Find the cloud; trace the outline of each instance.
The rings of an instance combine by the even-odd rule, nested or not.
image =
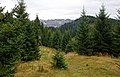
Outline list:
[[[5,11],[9,10],[10,11],[15,5],[15,3],[10,0],[0,0],[0,6],[1,6],[5,7]]]
[[[111,17],[115,17],[117,12],[116,13],[116,9],[120,8],[120,4],[119,6],[120,0],[115,1],[117,0],[33,0],[35,1],[31,0],[25,0],[25,2],[27,6],[27,11],[30,15],[30,19],[34,19],[37,13],[39,15],[40,19],[68,19],[66,18],[75,19],[80,17],[80,14],[83,7],[84,6],[86,10],[88,15],[93,15],[94,17],[96,13],[97,14],[99,11],[99,9],[102,3],[105,5],[106,9],[106,10],[110,15],[111,13]],[[0,4],[1,2],[2,6],[6,6],[4,5],[8,6],[6,7],[8,10],[14,7],[14,6],[17,2],[17,0],[0,0],[1,1]]]

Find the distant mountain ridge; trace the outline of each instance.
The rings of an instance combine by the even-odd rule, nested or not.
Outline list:
[[[66,23],[58,28],[63,32],[65,32],[67,30],[68,31],[69,30],[71,34],[71,35],[75,36],[77,30],[77,26],[81,24],[81,17],[71,22],[67,23]],[[92,16],[87,16],[88,22],[89,20],[88,24],[94,26],[96,19],[96,17]],[[110,21],[113,27],[114,26],[116,22],[117,25],[118,21],[115,19],[109,18]]]
[[[65,30],[69,30],[74,32],[75,30],[76,32],[77,25],[80,24],[81,20],[81,17],[71,22],[67,23],[63,24],[65,25],[60,26],[60,30],[64,31]],[[89,20],[89,24],[91,24],[95,22],[96,18],[97,17],[91,16],[87,16],[88,20]]]
[[[68,19],[53,19],[49,20],[41,20],[41,23],[42,21],[44,25],[48,27],[59,27],[67,23],[69,23],[73,21],[74,20]]]

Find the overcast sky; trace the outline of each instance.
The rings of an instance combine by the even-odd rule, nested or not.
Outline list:
[[[100,9],[102,2],[105,5],[106,11],[111,15],[109,16],[113,18],[116,17],[117,11],[116,9],[120,8],[120,0],[24,0],[26,4],[27,8],[28,9],[26,9],[29,14],[30,14],[29,18],[32,19],[34,19],[36,15],[37,14],[38,14],[40,19],[46,19],[44,20],[51,19],[76,19],[80,17],[81,11],[84,5],[87,15],[90,15],[95,16],[99,11],[99,7]],[[14,7],[15,4],[17,4],[17,0],[0,0],[0,6],[3,5],[1,6],[6,6],[6,10],[9,10]]]

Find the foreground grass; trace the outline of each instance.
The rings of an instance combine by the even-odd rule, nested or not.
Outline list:
[[[17,67],[15,77],[120,77],[120,59],[113,59],[109,57],[104,57],[88,56],[80,56],[74,53],[69,53],[66,55],[65,56],[66,60],[68,64],[68,69],[66,70],[60,69],[62,70],[56,69],[51,68],[51,66],[52,66],[50,62],[51,62],[51,58],[53,54],[56,50],[54,49],[49,48],[45,47],[40,47],[40,48],[42,55],[41,60],[37,61],[34,61],[25,63],[21,63],[17,65]]]

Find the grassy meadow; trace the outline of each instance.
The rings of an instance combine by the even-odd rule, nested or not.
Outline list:
[[[113,58],[109,57],[103,57],[101,56],[102,57],[92,56],[80,56],[73,52],[66,54],[65,57],[66,61],[68,65],[68,69],[64,70],[65,69],[58,69],[52,68],[51,62],[52,60],[52,56],[55,54],[53,53],[57,50],[50,48],[41,46],[40,49],[41,52],[40,52],[42,55],[40,60],[38,61],[34,61],[23,63],[19,63],[16,68],[16,70],[15,77],[120,77],[120,59]]]

